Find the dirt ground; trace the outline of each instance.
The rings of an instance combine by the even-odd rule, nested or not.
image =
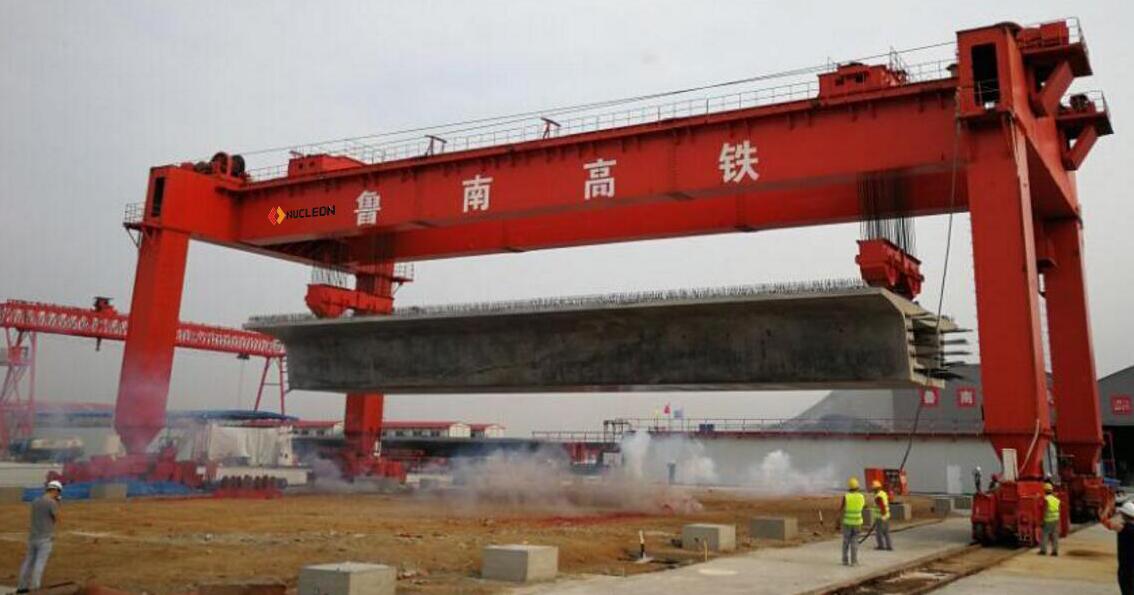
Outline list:
[[[121,502],[65,502],[54,549],[44,582],[92,582],[140,593],[180,593],[201,584],[238,583],[267,579],[296,586],[299,569],[308,564],[352,560],[396,565],[399,570],[399,593],[492,593],[505,586],[478,578],[482,545],[526,542],[559,546],[560,573],[622,575],[653,571],[698,560],[699,555],[673,546],[683,524],[697,522],[736,524],[739,551],[785,545],[749,539],[746,519],[759,515],[790,515],[798,517],[802,542],[832,537],[837,500],[835,496],[783,498],[717,489],[665,493],[663,505],[642,507],[653,512],[638,512],[623,505],[598,507],[558,502],[552,507],[538,503],[465,499],[458,488],[422,495],[343,494],[292,495],[276,500],[200,499],[140,499]],[[28,520],[27,504],[0,504],[0,584],[14,584],[22,557]],[[645,535],[650,563],[636,563],[639,530]],[[916,518],[928,514],[928,501],[912,498]]]

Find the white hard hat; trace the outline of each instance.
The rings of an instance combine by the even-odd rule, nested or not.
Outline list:
[[[1134,519],[1134,500],[1126,502],[1118,508],[1118,512],[1127,517]]]
[[[54,489],[62,492],[63,488],[62,483],[56,480],[52,480],[47,483],[46,489]]]

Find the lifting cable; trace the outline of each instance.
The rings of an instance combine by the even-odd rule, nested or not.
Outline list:
[[[962,123],[958,112],[955,116],[955,130],[953,148],[953,155],[950,180],[949,211],[948,209],[946,240],[936,314],[935,329],[937,340],[941,341],[940,325],[943,308],[946,282],[950,259],[957,188],[957,172],[959,168],[959,149]],[[918,399],[918,405],[912,427],[907,438],[906,448],[899,467],[899,473],[903,472],[912,447],[913,439],[918,427],[925,400],[924,395]],[[942,345],[938,356],[940,369],[944,370],[944,346]],[[959,106],[959,96],[955,104]]]
[[[958,113],[955,117],[955,126],[952,163],[950,177],[950,191],[946,238],[940,287],[936,311],[935,332],[940,342],[940,325],[950,256],[953,231],[954,210],[956,199],[957,173],[959,166],[959,149],[961,130],[961,120]],[[903,472],[912,448],[913,439],[917,430],[925,399],[922,395],[918,400],[918,405],[912,427],[907,437],[907,442],[904,454],[899,467],[899,475]],[[858,540],[860,544],[864,542],[874,533],[876,525],[872,524],[865,534]],[[940,368],[944,370],[944,346],[938,355]]]

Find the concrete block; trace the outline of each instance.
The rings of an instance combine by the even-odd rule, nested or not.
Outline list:
[[[514,545],[493,545],[484,547],[482,551],[482,560],[481,575],[484,579],[515,582],[529,582],[554,579],[558,573],[558,548],[554,546],[528,545]]]
[[[90,491],[90,498],[93,500],[123,500],[127,498],[127,492],[128,486],[124,483],[99,483],[91,486]]]
[[[798,525],[796,517],[755,517],[750,520],[749,527],[749,533],[752,538],[777,540],[784,541],[795,539],[798,535]]]
[[[14,486],[10,487],[6,486],[4,487],[0,487],[0,503],[6,504],[9,503],[18,503],[22,502],[24,491],[23,487]]]
[[[934,497],[932,508],[933,512],[936,516],[943,517],[947,516],[953,512],[953,497]]]
[[[913,517],[912,512],[912,505],[904,502],[893,502],[890,504],[891,518],[891,522],[906,522],[911,521]]]
[[[394,595],[396,586],[397,572],[393,566],[354,562],[343,562],[308,566],[303,568],[299,574],[298,595]]]
[[[956,509],[965,509],[967,510],[972,508],[972,496],[968,495],[959,495],[953,497],[953,507]]]
[[[688,524],[682,528],[682,548],[692,550],[699,551],[703,548],[703,544],[708,544],[708,551],[725,552],[734,551],[736,547],[736,534],[734,525],[714,524]]]

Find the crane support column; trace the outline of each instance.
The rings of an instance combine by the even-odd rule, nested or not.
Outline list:
[[[129,317],[129,332],[126,339],[114,420],[115,428],[129,454],[141,454],[165,425],[166,408],[185,272],[189,234],[161,228],[147,228],[142,232]]]
[[[1060,475],[1069,489],[1073,520],[1083,521],[1096,518],[1098,513],[1113,503],[1113,493],[1103,485],[1097,468],[1103,443],[1099,417],[1099,400],[1090,331],[1083,264],[1081,225],[1076,218],[1045,221],[1046,243],[1053,263],[1044,273],[1044,279],[1052,369],[1053,393],[1057,415],[1055,426],[1058,448],[1061,456]]]
[[[1044,367],[1033,218],[1024,140],[1012,123],[1002,120],[1001,125],[969,131],[973,160],[968,167],[968,186],[971,215],[975,282],[978,316],[986,431],[994,448],[999,454],[1005,449],[1015,449],[1019,462],[1018,476],[1023,479],[1042,479],[1042,458],[1051,434]]]

